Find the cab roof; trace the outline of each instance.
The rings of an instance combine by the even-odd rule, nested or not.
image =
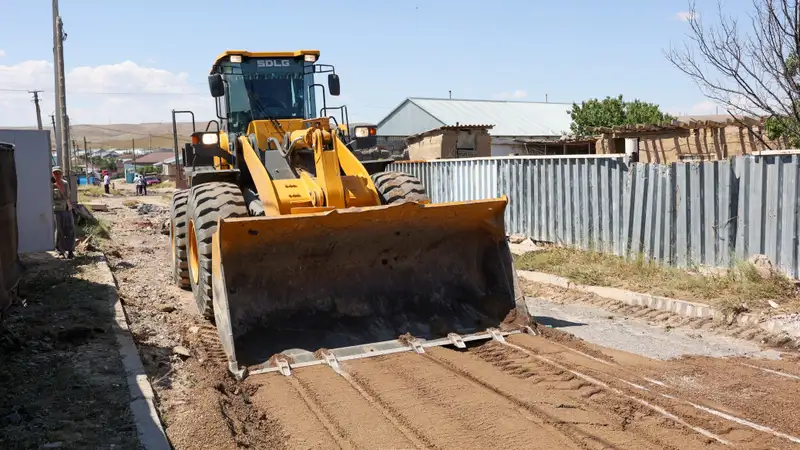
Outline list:
[[[232,55],[240,55],[249,58],[293,58],[308,55],[314,55],[318,58],[320,54],[320,50],[302,50],[278,52],[251,52],[244,50],[228,50],[218,55],[212,66],[211,72],[213,73],[217,66]]]

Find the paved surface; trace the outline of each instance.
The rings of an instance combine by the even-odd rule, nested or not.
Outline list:
[[[574,304],[560,304],[541,299],[528,299],[529,310],[536,316],[539,323],[563,330],[592,343],[656,359],[666,359],[689,355],[720,357],[727,356],[752,356],[771,359],[779,359],[780,353],[774,350],[762,350],[756,343],[725,336],[689,329],[652,325],[648,321],[586,305]]]

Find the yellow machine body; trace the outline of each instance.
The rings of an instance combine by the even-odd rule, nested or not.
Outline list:
[[[215,321],[233,373],[266,371],[321,362],[320,349],[348,359],[393,351],[408,344],[398,336],[405,335],[421,339],[463,339],[491,338],[486,329],[507,327],[516,318],[528,315],[516,281],[503,221],[508,198],[435,204],[426,199],[396,202],[400,187],[388,189],[379,174],[372,176],[340,138],[343,127],[330,127],[328,118],[316,119],[253,120],[244,135],[233,135],[237,144],[232,146],[224,132],[219,135],[220,149],[236,148],[264,210],[261,216],[219,218],[211,242],[211,280]],[[276,152],[275,142],[292,142],[293,155],[303,153],[314,163],[292,166],[297,176],[289,179],[273,178],[265,165],[263,152]],[[228,167],[223,158],[216,158],[213,165],[218,171]],[[395,180],[406,181],[412,177],[396,172]]]

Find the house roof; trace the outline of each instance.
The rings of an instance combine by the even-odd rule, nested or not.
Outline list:
[[[151,165],[155,163],[161,162],[169,158],[174,156],[174,152],[155,152],[146,154],[140,157],[137,157],[135,161],[136,165]]]
[[[494,128],[491,133],[494,136],[560,136],[570,128],[571,120],[569,113],[572,103],[556,103],[486,100],[419,98],[409,97],[401,103],[378,124],[379,127],[389,119],[409,101],[422,109],[445,125],[453,126],[458,123],[479,124],[493,124]]]

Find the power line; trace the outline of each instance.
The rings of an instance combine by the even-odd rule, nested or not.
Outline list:
[[[73,126],[86,127],[109,131],[117,132],[122,133],[139,136],[145,137],[152,136],[159,137],[163,137],[167,138],[172,137],[172,133],[155,134],[149,133],[141,133],[124,130],[116,129],[103,126],[88,124],[77,124]],[[179,137],[188,138],[192,137],[187,135],[178,134]]]
[[[151,92],[147,91],[139,92],[124,92],[78,91],[74,91],[70,90],[70,95],[122,95],[145,96],[181,96],[185,95],[188,96],[207,96],[207,94],[196,92]],[[26,89],[18,89],[0,88],[0,91],[5,92],[30,92]],[[51,91],[40,90],[39,92],[45,92],[50,93]]]

